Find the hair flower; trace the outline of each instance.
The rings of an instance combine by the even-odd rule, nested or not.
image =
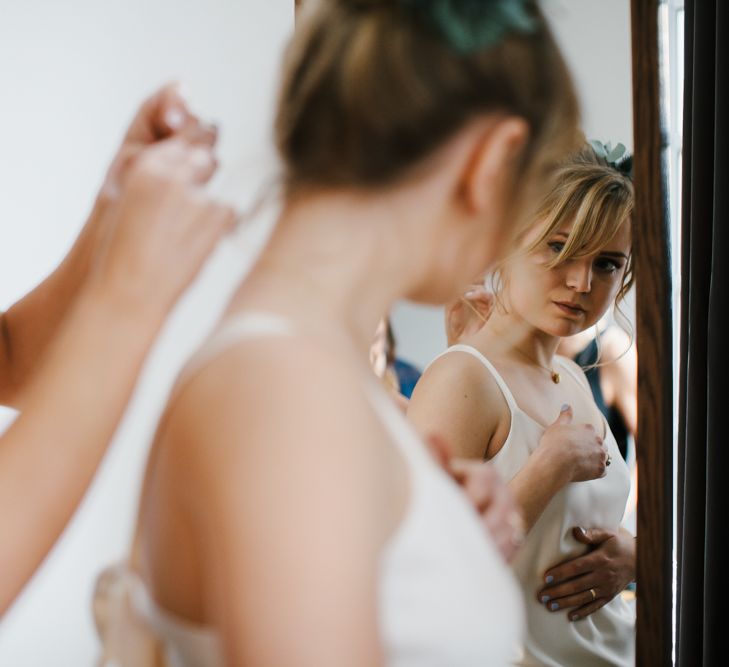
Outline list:
[[[401,4],[418,13],[458,52],[467,54],[494,46],[510,33],[531,34],[537,29],[537,22],[530,9],[533,3],[528,0],[399,0]]]
[[[633,156],[627,150],[624,144],[619,143],[613,148],[611,142],[603,143],[598,140],[591,140],[588,142],[598,157],[603,159],[608,165],[623,175],[631,179],[633,178]]]

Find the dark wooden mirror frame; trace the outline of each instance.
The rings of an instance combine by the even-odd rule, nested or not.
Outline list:
[[[634,255],[636,271],[636,335],[638,347],[638,426],[640,445],[637,449],[639,486],[637,564],[637,640],[636,665],[640,667],[658,667],[672,665],[672,603],[673,493],[672,324],[670,243],[666,169],[663,156],[665,147],[660,71],[659,0],[631,0],[633,92],[636,204],[634,219]]]
[[[633,95],[636,201],[634,224],[634,245],[636,276],[636,330],[639,353],[638,426],[640,445],[637,453],[640,494],[638,509],[637,579],[638,583],[636,666],[655,667],[672,665],[672,525],[673,467],[671,279],[666,174],[663,156],[665,148],[660,77],[658,14],[659,0],[631,0]]]

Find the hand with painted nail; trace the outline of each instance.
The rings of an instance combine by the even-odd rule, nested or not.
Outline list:
[[[571,406],[564,405],[556,421],[546,429],[535,452],[540,459],[542,465],[547,465],[556,477],[564,484],[601,478],[606,474],[608,455],[602,436],[598,434],[592,424],[573,424],[573,412]]]
[[[531,530],[553,497],[570,483],[586,481],[604,476],[606,472],[608,454],[602,439],[591,424],[573,424],[573,409],[568,405],[564,405],[556,421],[545,430],[540,439],[538,445],[529,457],[526,463],[509,482],[509,487],[516,498],[524,519],[527,533]]]
[[[573,529],[574,538],[589,547],[587,553],[550,568],[544,575],[545,587],[536,593],[538,599],[550,612],[567,611],[569,620],[574,621],[582,619],[598,610],[623,591],[635,578],[635,538],[627,531],[621,528],[617,533],[595,528],[589,530],[578,527]]]

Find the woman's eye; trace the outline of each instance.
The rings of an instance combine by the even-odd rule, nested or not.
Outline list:
[[[622,266],[621,264],[611,259],[599,259],[595,261],[595,267],[599,270],[606,273],[613,273],[619,270]]]
[[[561,253],[564,247],[564,243],[554,241],[549,243],[548,244],[548,245],[552,251],[556,254],[557,254]]]

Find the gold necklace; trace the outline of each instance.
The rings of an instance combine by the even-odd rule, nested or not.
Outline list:
[[[533,364],[549,372],[551,377],[552,382],[555,384],[559,384],[561,380],[561,375],[552,368],[544,366],[540,364],[533,359],[528,355],[517,348],[512,348],[517,352]]]

